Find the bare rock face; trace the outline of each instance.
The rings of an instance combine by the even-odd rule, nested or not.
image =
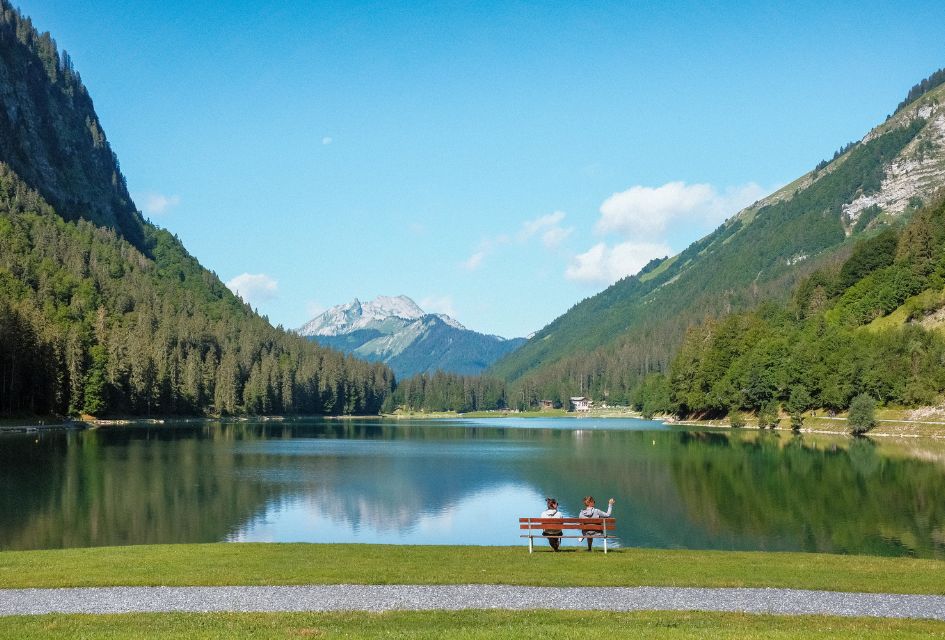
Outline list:
[[[48,33],[38,34],[28,19],[19,14],[6,0],[0,0],[0,162],[6,163],[18,176],[53,206],[59,215],[68,220],[85,219],[101,226],[110,227],[137,246],[143,248],[142,219],[130,197],[116,158],[109,145],[93,107],[92,101],[67,55],[58,51],[55,43]]]
[[[893,216],[902,214],[912,205],[921,202],[926,202],[940,190],[945,182],[945,109],[937,103],[923,104],[905,115],[906,118],[922,118],[928,123],[886,168],[886,174],[879,191],[871,194],[863,194],[841,208],[848,236],[864,210],[877,206],[882,212]],[[873,131],[864,140],[876,136]]]

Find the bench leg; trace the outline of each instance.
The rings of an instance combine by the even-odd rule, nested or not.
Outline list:
[[[606,555],[608,548],[608,544],[606,536],[603,541],[604,552]]]
[[[529,552],[530,554],[533,553],[533,537],[531,536],[529,536]]]

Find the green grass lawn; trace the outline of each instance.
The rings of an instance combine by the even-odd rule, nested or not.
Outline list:
[[[555,554],[541,546],[530,556],[526,547],[421,546],[338,544],[244,544],[220,543],[0,552],[0,587],[13,588],[35,587],[136,585],[267,585],[310,584],[452,584],[473,583],[560,586],[673,586],[774,587],[945,595],[945,565],[943,561],[824,554],[627,549],[606,554],[573,550]]]
[[[626,613],[538,611],[516,612],[464,611],[460,612],[391,612],[380,614],[351,613],[231,614],[179,614],[61,615],[0,618],[0,638],[15,638],[19,640],[71,638],[144,639],[157,638],[220,639],[243,638],[408,638],[427,639],[532,638],[536,639],[585,637],[686,639],[719,638],[747,639],[758,638],[793,639],[846,638],[945,638],[945,622],[803,616],[798,617],[698,612],[648,612]]]

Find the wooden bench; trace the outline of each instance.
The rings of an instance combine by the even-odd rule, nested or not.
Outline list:
[[[580,538],[587,537],[583,532],[593,532],[592,538],[602,540],[605,555],[608,549],[607,540],[617,537],[613,534],[616,529],[616,518],[583,518],[573,517],[551,518],[535,518],[519,518],[520,529],[525,531],[520,537],[527,537],[529,541],[529,553],[533,553],[533,542],[535,537],[544,538]],[[542,535],[545,530],[562,530],[562,535]],[[574,535],[566,535],[569,530],[575,531]]]

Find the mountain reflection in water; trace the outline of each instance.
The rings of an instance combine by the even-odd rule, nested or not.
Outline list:
[[[671,548],[798,550],[945,558],[945,467],[940,444],[876,444],[864,439],[798,437],[786,434],[687,431],[639,420],[510,419],[471,421],[300,420],[283,422],[182,425],[138,425],[89,431],[0,435],[0,549],[17,549],[177,542],[258,541],[370,542],[416,544],[520,544],[517,517],[540,513],[545,495],[557,496],[566,515],[575,515],[585,494],[617,498],[618,531],[623,545]]]

